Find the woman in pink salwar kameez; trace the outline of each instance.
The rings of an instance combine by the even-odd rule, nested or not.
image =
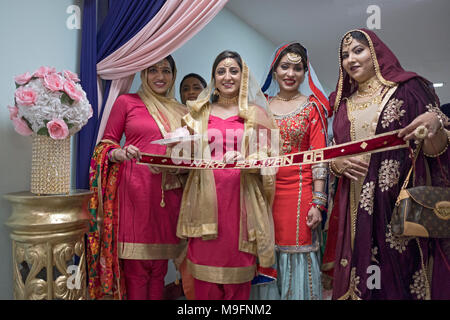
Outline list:
[[[244,300],[249,298],[252,279],[255,275],[257,259],[262,266],[271,266],[274,261],[274,248],[273,225],[271,210],[274,182],[274,174],[261,175],[260,170],[218,169],[220,170],[191,170],[184,191],[177,231],[177,236],[189,239],[187,258],[188,267],[194,278],[195,294],[197,299],[229,300],[233,299]],[[247,67],[238,54],[231,51],[223,51],[215,60],[212,71],[212,82],[200,95],[196,101],[188,101],[190,113],[183,118],[192,132],[203,134],[204,140],[199,143],[194,153],[196,157],[229,162],[252,158],[269,157],[273,152],[268,143],[258,144],[250,138],[251,133],[264,128],[270,139],[270,130],[276,127],[267,107],[267,103],[255,80],[253,83]]]
[[[176,72],[175,64],[171,56],[165,59],[141,72],[142,86],[137,94],[125,94],[120,96],[113,106],[102,140],[96,148],[108,148],[100,161],[111,167],[120,164],[115,181],[107,180],[107,185],[117,182],[117,192],[110,196],[104,196],[99,203],[103,203],[103,211],[112,211],[115,218],[111,222],[99,227],[99,244],[105,243],[104,238],[112,238],[113,253],[107,257],[103,255],[103,245],[101,251],[97,253],[95,245],[91,245],[92,256],[90,260],[95,262],[98,254],[98,263],[91,275],[98,276],[110,261],[120,259],[120,274],[110,275],[116,278],[124,277],[125,288],[116,288],[122,291],[121,296],[134,300],[163,299],[164,279],[168,269],[168,260],[177,258],[181,252],[184,244],[176,235],[176,228],[182,194],[181,184],[176,172],[172,172],[137,164],[142,152],[165,155],[170,151],[164,146],[150,143],[163,138],[169,132],[173,131],[181,125],[181,119],[186,109],[173,98],[173,90]],[[122,148],[120,144],[123,134],[126,138]],[[115,200],[110,202],[112,196]]]

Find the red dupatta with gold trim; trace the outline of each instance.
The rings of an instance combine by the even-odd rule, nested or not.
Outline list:
[[[126,294],[125,291],[124,278],[121,277],[121,268],[119,262],[117,251],[118,231],[118,200],[116,196],[120,171],[120,163],[112,163],[108,161],[108,152],[120,146],[111,142],[101,142],[96,147],[91,161],[89,182],[90,184],[90,190],[94,191],[93,195],[89,202],[90,226],[87,236],[88,291],[91,299],[101,299],[107,296],[111,296],[115,299],[125,299]]]

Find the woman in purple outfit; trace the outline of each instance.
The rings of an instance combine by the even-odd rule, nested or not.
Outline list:
[[[328,242],[324,258],[329,274],[333,275],[333,299],[450,299],[450,239],[398,237],[393,234],[390,222],[396,199],[412,163],[409,149],[402,148],[373,154],[333,160],[330,164],[331,171],[339,178],[328,232],[338,232],[334,243]],[[439,110],[439,101],[429,81],[418,75],[404,70],[393,53],[372,31],[363,29],[348,31],[342,39],[339,52],[340,74],[336,90],[330,97],[330,103],[335,111],[333,126],[335,144],[341,144],[400,129],[399,136],[411,141],[412,150],[417,148],[415,130],[419,126],[424,125],[428,131],[417,159],[414,178],[415,186],[426,184],[428,167],[431,175],[431,185],[449,187],[449,171],[450,155],[447,117]]]

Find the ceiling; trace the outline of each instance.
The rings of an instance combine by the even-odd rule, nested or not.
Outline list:
[[[276,0],[229,0],[226,7],[276,46],[282,43],[298,39],[307,49],[310,60],[323,86],[330,90],[335,89],[338,73],[338,53],[339,41],[345,32],[353,28],[367,27],[367,22],[374,18],[374,12],[366,13],[370,5],[378,6],[380,14],[380,29],[374,30],[396,55],[405,69],[413,71],[425,77],[433,82],[444,82],[444,87],[435,89],[443,104],[450,102],[450,0]]]

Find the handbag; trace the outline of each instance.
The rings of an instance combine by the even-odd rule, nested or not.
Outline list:
[[[403,184],[398,197],[392,214],[391,221],[392,232],[397,236],[440,238],[450,238],[450,187],[420,186],[407,188],[420,148],[419,146],[413,159],[413,163]]]

